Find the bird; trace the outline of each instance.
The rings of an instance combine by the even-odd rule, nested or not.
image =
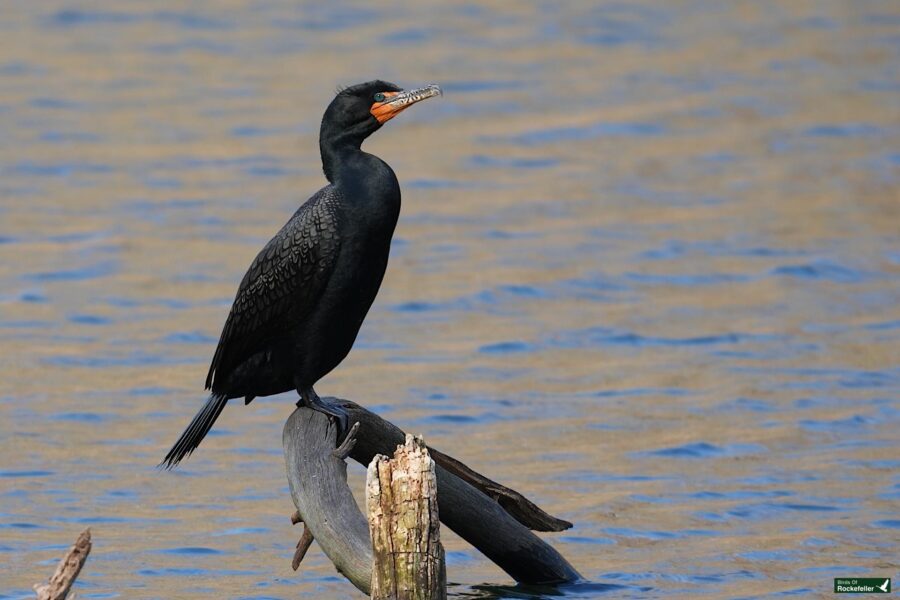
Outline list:
[[[322,167],[328,183],[309,198],[259,252],[242,279],[224,325],[205,382],[211,395],[158,466],[171,470],[198,447],[230,399],[243,398],[247,405],[255,398],[296,390],[300,397],[297,403],[336,418],[339,429],[347,430],[348,413],[340,407],[319,398],[313,386],[347,357],[386,273],[391,242],[400,213],[401,189],[393,169],[383,160],[360,149],[363,142],[394,117],[414,104],[443,93],[436,83],[407,91],[390,82],[375,80],[341,89],[329,104],[322,119],[319,140]]]

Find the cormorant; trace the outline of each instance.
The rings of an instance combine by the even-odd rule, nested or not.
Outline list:
[[[384,161],[361,150],[362,142],[389,120],[413,104],[442,93],[436,84],[406,92],[392,83],[377,80],[348,87],[337,94],[324,113],[320,131],[320,148],[324,173],[329,183],[304,203],[255,258],[241,282],[226,322],[205,381],[212,394],[159,466],[171,469],[197,448],[230,398],[244,398],[247,404],[257,396],[265,396],[296,390],[302,399],[297,403],[336,417],[345,431],[348,418],[344,410],[321,400],[313,389],[315,383],[339,364],[349,352],[382,281],[388,261],[390,242],[399,216],[401,193],[395,173]]]

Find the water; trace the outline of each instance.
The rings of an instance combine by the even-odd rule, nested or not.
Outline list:
[[[202,382],[235,287],[258,248],[322,182],[316,143],[320,115],[338,85],[380,77],[411,86],[439,81],[447,94],[409,110],[365,145],[391,163],[404,185],[404,205],[386,281],[351,356],[316,389],[361,402],[575,524],[571,531],[545,535],[587,579],[559,590],[512,588],[510,579],[444,528],[452,598],[734,597],[831,596],[832,577],[897,575],[899,475],[900,180],[900,13],[896,2],[679,2],[372,5],[286,2],[105,3],[11,2],[0,17],[0,345],[0,598],[26,598],[84,526],[91,526],[96,545],[77,587],[82,598],[359,598],[314,546],[297,574],[288,569],[296,538],[279,437],[294,400],[289,395],[229,406],[198,453],[173,474],[154,468],[203,400]]]

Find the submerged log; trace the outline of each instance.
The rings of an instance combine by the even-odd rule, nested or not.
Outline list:
[[[358,509],[346,481],[346,465],[343,460],[347,455],[363,465],[368,465],[377,454],[391,455],[405,440],[404,432],[379,416],[348,400],[322,399],[340,405],[350,414],[349,422],[355,424],[339,449],[335,450],[336,430],[325,415],[302,407],[295,410],[285,424],[283,440],[287,472],[293,500],[303,521],[331,561],[356,587],[367,594],[371,592],[371,572],[373,557],[366,520]],[[473,471],[462,463],[429,448],[435,461],[440,521],[476,548],[518,582],[526,584],[556,584],[572,582],[582,577],[555,549],[528,530],[561,530],[570,527],[570,523],[549,515],[519,494]]]
[[[446,600],[446,580],[444,551],[440,541],[435,466],[421,437],[406,435],[406,444],[398,447],[392,459],[382,455],[375,456],[367,470],[366,507],[374,554],[371,588],[371,600]]]

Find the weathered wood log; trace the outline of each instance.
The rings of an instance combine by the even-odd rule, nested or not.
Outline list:
[[[499,503],[504,509],[518,521],[533,531],[552,532],[558,532],[566,530],[572,527],[572,523],[550,515],[519,493],[496,482],[474,471],[463,463],[432,448],[428,448],[434,461],[443,468],[471,485]]]
[[[371,589],[371,600],[446,600],[446,580],[444,551],[440,541],[435,466],[421,437],[407,435],[405,444],[397,448],[392,459],[380,454],[374,458],[367,469],[366,508],[374,555]]]
[[[563,531],[572,527],[572,523],[552,516],[530,501],[521,494],[496,482],[473,470],[463,463],[429,446],[429,451],[433,459],[439,467],[469,484],[501,505],[505,511],[515,518],[518,522],[535,531]],[[364,429],[363,443],[350,454],[351,458],[362,464],[367,465],[375,454],[390,454],[396,446],[404,443],[405,433],[393,424],[352,401],[328,397],[329,401],[337,403],[349,412],[349,423],[359,422]],[[442,470],[437,470],[440,484]]]
[[[581,578],[577,571],[553,548],[530,531],[525,522],[537,529],[552,524],[560,529],[569,524],[545,513],[516,492],[493,482],[454,459],[430,449],[435,460],[440,520],[521,584],[554,584],[572,582]],[[287,420],[283,438],[288,478],[294,503],[312,534],[332,562],[358,589],[369,594],[372,556],[366,520],[357,508],[346,482],[346,465],[334,453],[336,431],[325,416],[305,408],[297,408]],[[367,466],[377,454],[390,455],[405,439],[404,431],[355,403],[331,398],[322,399],[343,405],[358,432],[344,440],[345,451],[349,445],[349,457]],[[483,482],[480,490],[472,482]]]
[[[519,583],[538,584],[566,583],[581,579],[580,574],[551,546],[532,533],[525,521],[539,530],[542,523],[555,522],[571,527],[571,523],[550,516],[530,502],[519,503],[516,499],[525,499],[521,494],[497,484],[458,461],[451,459],[457,467],[453,470],[448,470],[442,462],[442,457],[451,458],[429,447],[436,464],[440,521],[476,548]],[[339,404],[348,411],[350,423],[360,423],[356,443],[349,457],[366,466],[376,454],[389,454],[405,440],[405,433],[393,424],[351,401],[328,399]],[[468,472],[470,480],[491,482],[497,487],[487,491],[479,490],[468,481],[460,478],[454,471]],[[500,494],[518,508],[516,514],[512,514],[493,498],[493,493]]]
[[[64,600],[82,568],[92,547],[90,529],[86,529],[78,537],[75,543],[62,558],[54,573],[47,584],[35,584],[33,588],[37,595],[37,600]]]
[[[325,415],[307,408],[298,408],[288,418],[283,433],[283,444],[287,474],[292,496],[300,518],[309,532],[338,570],[365,594],[369,595],[373,558],[367,521],[360,511],[346,482],[346,464],[340,450],[336,450],[336,429]],[[352,444],[352,438],[349,434],[347,440]]]

